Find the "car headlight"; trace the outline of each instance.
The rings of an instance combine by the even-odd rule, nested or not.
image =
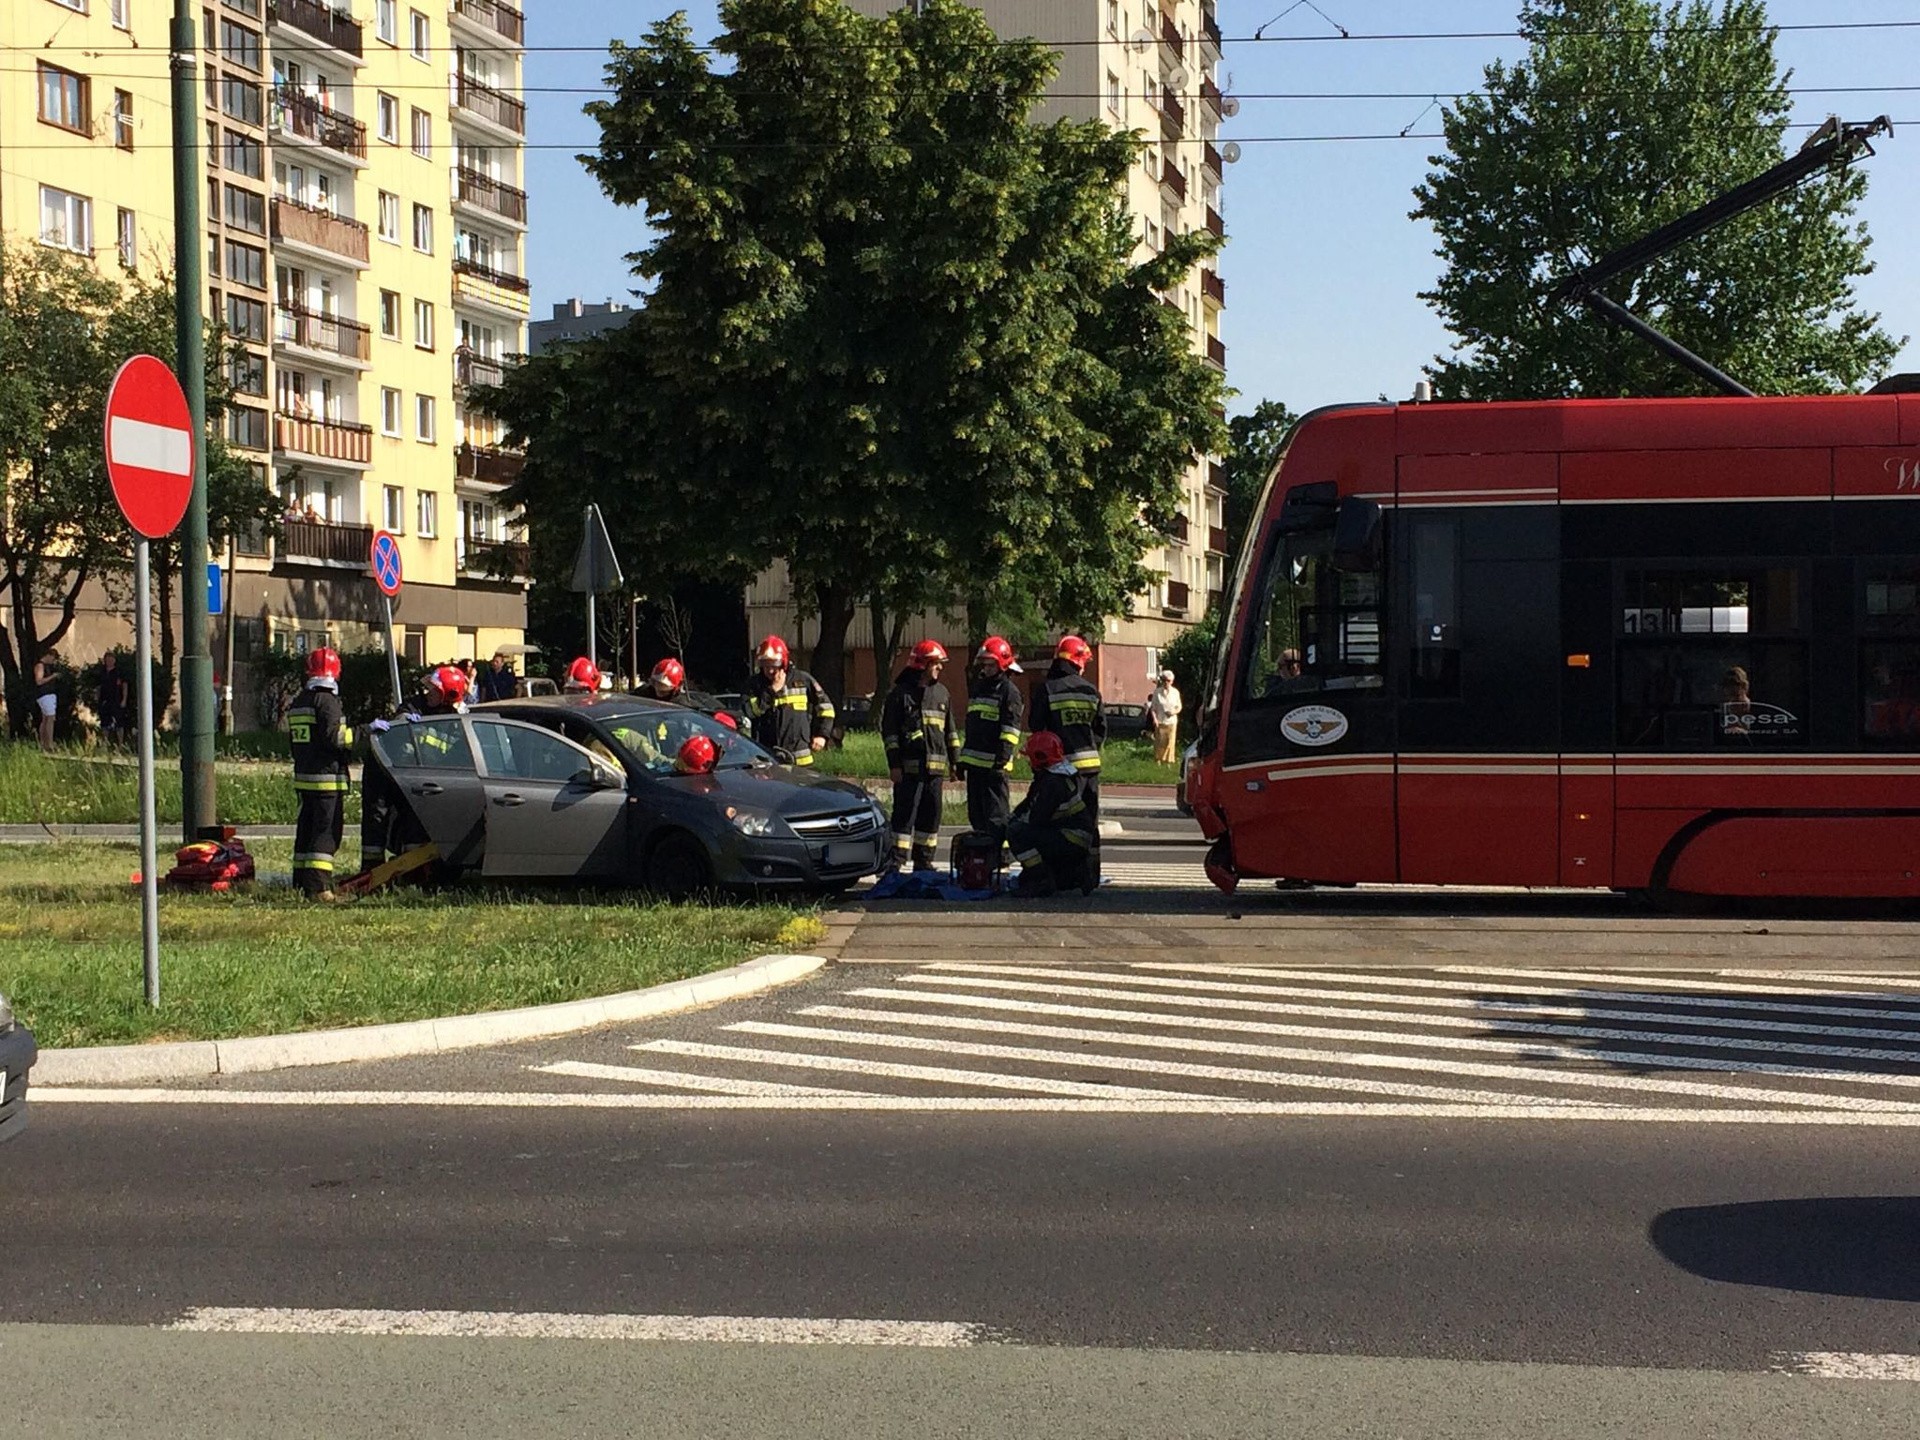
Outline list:
[[[729,822],[743,835],[754,836],[769,836],[779,832],[779,823],[775,817],[769,814],[752,810],[730,809],[728,813]]]

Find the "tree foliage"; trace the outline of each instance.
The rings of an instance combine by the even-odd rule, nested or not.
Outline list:
[[[1281,401],[1263,400],[1249,413],[1233,417],[1229,423],[1229,439],[1224,458],[1226,476],[1225,525],[1227,532],[1227,554],[1237,556],[1258,507],[1267,480],[1278,458],[1283,442],[1300,417]]]
[[[1464,97],[1443,112],[1448,153],[1435,157],[1412,216],[1433,223],[1445,269],[1427,298],[1456,337],[1455,354],[1438,358],[1428,371],[1443,399],[1703,394],[1706,385],[1644,344],[1580,310],[1545,306],[1542,298],[1553,281],[1763,172],[1786,157],[1790,100],[1762,0],[1525,0],[1519,22],[1529,50],[1521,61],[1487,66],[1484,92]],[[1866,229],[1852,219],[1869,183],[1864,168],[1826,174],[1616,280],[1609,296],[1761,393],[1808,393],[1852,388],[1882,372],[1900,346],[1854,305],[1853,281],[1871,270]]]
[[[603,138],[584,163],[615,202],[644,208],[651,233],[632,259],[646,299],[628,327],[535,358],[484,399],[529,449],[518,497],[529,504],[540,573],[570,551],[569,535],[541,540],[542,512],[597,499],[623,553],[644,556],[663,583],[685,576],[742,581],[784,559],[801,602],[820,617],[817,669],[836,678],[846,623],[862,602],[889,617],[958,601],[978,617],[1014,591],[1032,594],[1051,619],[1074,622],[1121,610],[1149,578],[1141,562],[1178,503],[1178,479],[1193,454],[1215,443],[1219,377],[1190,353],[1183,319],[1158,296],[1218,245],[1210,234],[1176,238],[1149,265],[1132,265],[1133,231],[1120,188],[1140,142],[1093,124],[1030,124],[1056,60],[1037,42],[1000,43],[977,11],[957,0],[929,0],[921,15],[860,16],[838,0],[725,0],[713,54],[696,46],[683,15],[655,24],[641,46],[615,45],[608,71],[611,99],[588,106]]]

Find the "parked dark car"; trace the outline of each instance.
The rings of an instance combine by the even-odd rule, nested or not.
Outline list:
[[[24,1128],[29,1073],[37,1058],[37,1047],[34,1037],[26,1027],[17,1023],[10,1004],[4,995],[0,995],[0,1143],[13,1138]]]
[[[839,718],[846,731],[876,729],[878,717],[874,707],[874,696],[870,694],[848,696],[839,708]]]
[[[1151,726],[1146,706],[1142,704],[1115,702],[1103,706],[1107,737],[1114,740],[1138,739],[1151,734]]]
[[[862,789],[842,781],[779,763],[753,741],[699,712],[635,696],[567,696],[492,702],[460,716],[436,716],[394,726],[374,740],[375,759],[394,779],[421,832],[438,845],[446,872],[516,880],[552,879],[646,886],[667,894],[686,895],[716,887],[846,888],[879,869],[889,841],[884,815]],[[694,734],[707,735],[721,755],[716,770],[702,774],[676,773],[675,757]]]

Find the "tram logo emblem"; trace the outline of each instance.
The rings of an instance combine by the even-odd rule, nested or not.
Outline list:
[[[1300,746],[1316,748],[1332,745],[1347,734],[1349,727],[1347,717],[1339,711],[1319,704],[1297,708],[1285,715],[1281,722],[1283,732],[1289,740]]]
[[[1909,492],[1920,491],[1920,462],[1903,459],[1889,459],[1884,462],[1884,470],[1895,479],[1895,488],[1897,492]]]

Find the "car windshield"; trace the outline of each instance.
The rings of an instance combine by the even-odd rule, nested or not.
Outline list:
[[[683,709],[671,709],[649,714],[629,715],[603,722],[634,765],[653,775],[673,774],[679,749],[695,735],[704,735],[713,741],[719,756],[719,769],[741,769],[774,764],[773,758],[750,739],[702,713]]]

